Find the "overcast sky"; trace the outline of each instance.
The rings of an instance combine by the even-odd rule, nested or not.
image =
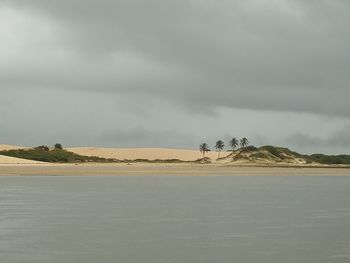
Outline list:
[[[155,147],[196,148],[203,140],[213,145],[217,139],[229,140],[233,136],[240,137],[245,136],[256,146],[267,144],[286,146],[302,152],[350,153],[350,51],[350,0],[113,0],[0,0],[0,143],[32,146],[60,142],[66,146]]]

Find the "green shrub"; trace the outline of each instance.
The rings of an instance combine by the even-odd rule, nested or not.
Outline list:
[[[57,142],[54,146],[55,149],[63,150],[63,148],[62,144],[58,143]]]
[[[257,150],[257,148],[255,146],[251,145],[243,148],[240,148],[240,152],[244,153],[245,152],[252,152]]]
[[[314,154],[309,157],[314,161],[323,164],[350,164],[350,155],[330,155],[318,154]]]
[[[34,148],[35,150],[48,151],[50,150],[48,146],[44,145],[40,145],[42,146],[38,146]]]
[[[276,147],[269,145],[265,146],[264,146],[259,149],[264,150],[265,150],[272,154],[273,155],[279,158],[281,158],[281,153]]]

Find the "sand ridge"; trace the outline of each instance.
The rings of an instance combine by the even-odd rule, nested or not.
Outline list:
[[[113,158],[121,160],[128,160],[143,159],[154,160],[158,159],[163,160],[172,159],[176,159],[184,161],[194,161],[203,157],[199,150],[178,149],[162,148],[113,148],[91,147],[74,147],[72,148],[67,148],[67,150],[81,155],[91,156],[95,156],[107,158]],[[213,161],[218,158],[218,152],[212,151],[205,154],[206,157],[210,157]],[[222,152],[220,156],[227,156],[230,152]]]
[[[6,156],[0,155],[0,165],[3,164],[43,164],[45,163],[31,160],[29,160],[17,158]]]
[[[0,144],[0,151],[10,150],[19,149],[24,149],[28,147],[25,147],[12,145]]]

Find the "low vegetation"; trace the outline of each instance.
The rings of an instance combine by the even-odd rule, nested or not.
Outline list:
[[[59,148],[55,148],[51,150],[46,146],[41,146],[31,149],[19,149],[3,151],[0,151],[0,155],[2,155],[19,158],[38,161],[44,162],[59,163],[75,163],[94,162],[103,163],[112,162],[116,162],[119,160],[112,159],[108,159],[99,157],[91,156],[84,156],[73,153]]]
[[[313,154],[309,157],[314,161],[323,164],[350,164],[350,155],[331,155],[317,154]]]
[[[122,160],[92,156],[86,156],[77,154],[63,149],[63,146],[60,144],[55,144],[53,148],[51,148],[45,145],[38,146],[34,148],[30,149],[19,149],[0,151],[0,155],[38,161],[44,162],[55,163],[85,163],[89,162],[98,163],[179,163],[186,162],[178,159],[170,159],[162,160],[158,159],[152,160],[144,159],[126,160]]]

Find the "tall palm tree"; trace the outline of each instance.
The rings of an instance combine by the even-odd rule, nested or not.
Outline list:
[[[209,146],[208,147],[207,143],[201,143],[199,148],[201,153],[203,154],[203,159],[204,157],[206,152],[210,151]]]
[[[233,152],[235,149],[239,144],[238,140],[234,137],[230,140],[230,142],[229,143],[232,149]]]
[[[220,152],[224,149],[224,145],[225,146],[223,141],[222,140],[218,140],[220,141],[217,141],[215,147],[218,151],[219,152],[218,154],[218,158],[220,158]]]
[[[249,143],[248,139],[244,137],[244,139],[243,137],[240,141],[240,146],[243,148],[247,147],[249,144]]]

